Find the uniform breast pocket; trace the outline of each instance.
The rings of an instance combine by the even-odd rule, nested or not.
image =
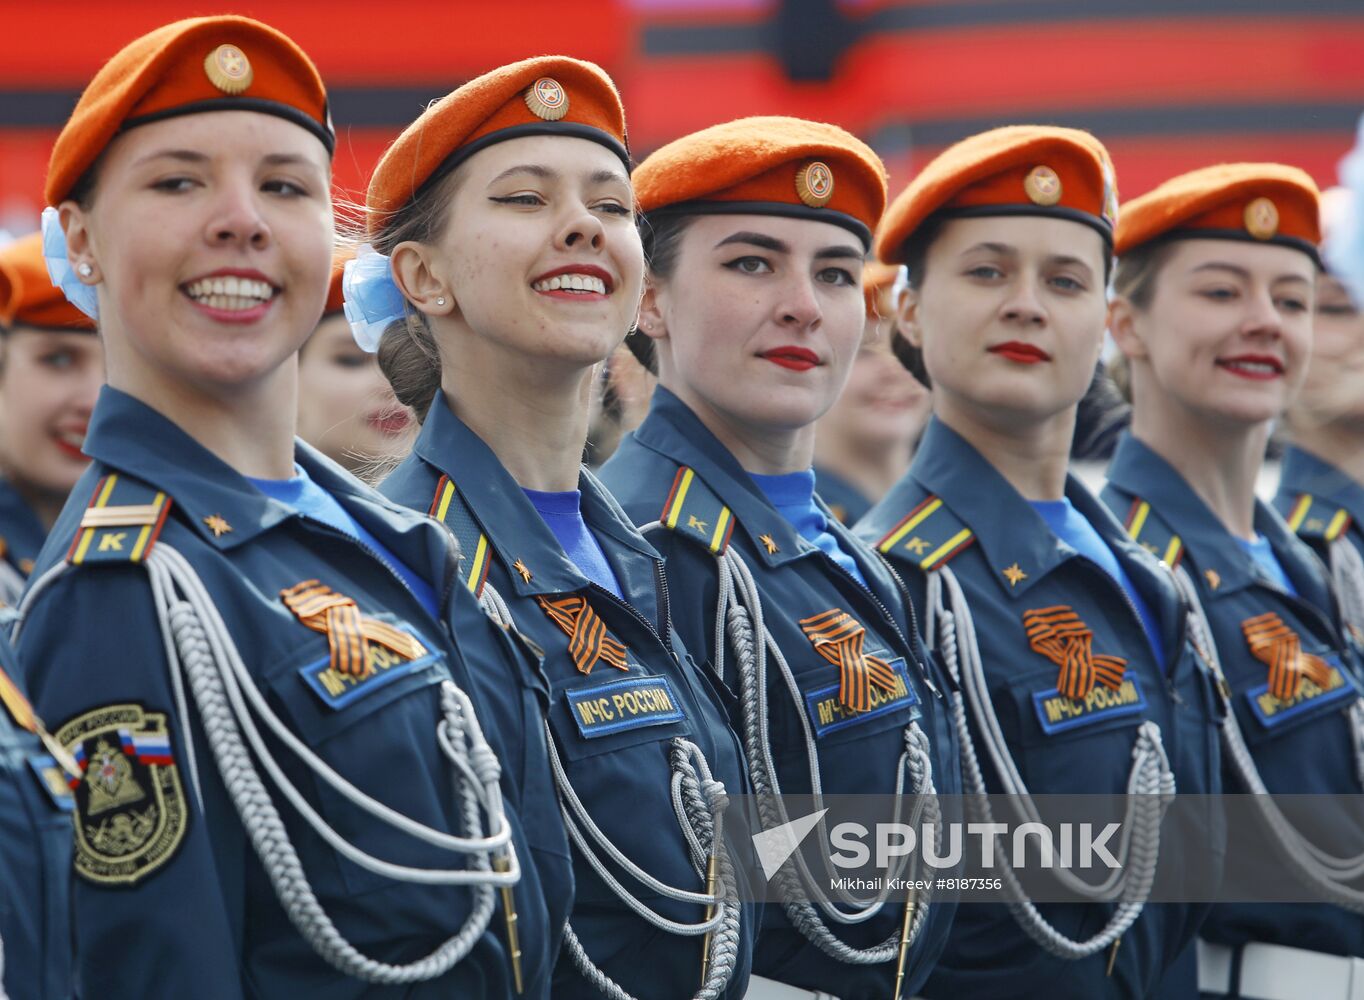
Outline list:
[[[1350,745],[1343,712],[1360,694],[1349,672],[1335,652],[1322,648],[1311,654],[1325,666],[1323,670],[1302,676],[1297,685],[1296,693],[1284,699],[1270,692],[1267,676],[1242,689],[1236,700],[1239,719],[1247,744],[1252,747],[1281,739],[1312,723],[1320,723],[1324,716],[1342,715],[1341,736],[1341,752],[1345,753]]]
[[[866,654],[888,669],[878,678],[870,672],[863,682],[850,676],[846,692],[843,675],[839,668],[822,663],[796,677],[801,693],[800,711],[804,713],[815,738],[821,747],[829,747],[862,740],[888,730],[899,730],[922,716],[922,697],[916,679],[912,679],[906,660],[892,655],[887,649],[877,649]]]
[[[454,811],[450,765],[437,742],[437,727],[441,717],[439,685],[449,677],[443,651],[407,628],[423,648],[419,655],[408,657],[371,641],[368,646],[369,673],[360,678],[332,670],[325,640],[310,642],[268,680],[274,700],[293,731],[334,771],[361,792],[419,823],[449,832]],[[419,867],[458,867],[460,857],[423,845],[374,817],[286,751],[277,757],[291,779],[316,802],[323,819],[351,844],[382,860]],[[398,884],[339,857],[310,832],[295,838],[295,846],[319,890],[325,892],[324,881],[338,881],[348,895]],[[301,829],[303,820],[278,794],[275,801],[292,832]]]
[[[671,741],[677,737],[695,740],[694,710],[678,679],[664,675],[639,673],[632,676],[570,679],[555,687],[550,727],[567,777],[582,804],[610,843],[655,877],[674,886],[696,889],[696,876],[671,802]],[[603,903],[615,897],[594,877],[579,877],[578,899]],[[651,898],[653,894],[628,879],[632,891]]]
[[[1126,784],[1138,727],[1149,715],[1148,690],[1151,683],[1129,668],[1115,689],[1097,682],[1086,696],[1075,700],[1057,691],[1055,668],[1031,672],[1001,688],[992,688],[992,694],[1007,711],[998,711],[1006,740],[1018,746],[1015,758],[1030,791],[1037,793],[1121,792]],[[980,739],[979,727],[972,723],[973,738]]]

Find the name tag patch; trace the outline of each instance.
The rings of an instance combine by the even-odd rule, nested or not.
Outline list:
[[[376,642],[369,642],[368,647],[368,662],[371,671],[362,678],[332,670],[329,657],[325,656],[299,669],[299,675],[328,708],[338,711],[408,675],[418,672],[434,662],[439,654],[430,652],[416,659],[408,659]],[[420,642],[422,638],[406,626],[400,626]],[[428,644],[422,643],[428,649],[432,648]]]
[[[65,773],[52,756],[45,754],[35,754],[28,757],[28,762],[39,783],[56,807],[65,811],[74,810],[74,798]]]
[[[1036,693],[1032,696],[1039,721],[1044,731],[1050,735],[1125,716],[1137,715],[1143,712],[1147,703],[1137,677],[1129,672],[1115,690],[1098,683],[1083,699],[1077,700],[1066,697],[1056,689]]]
[[[583,738],[594,738],[632,729],[683,721],[686,717],[668,679],[662,676],[639,676],[576,689],[566,693],[570,712]]]
[[[808,691],[805,696],[807,707],[817,738],[839,730],[865,723],[879,717],[907,707],[911,709],[911,720],[919,718],[922,712],[916,707],[921,701],[909,682],[905,659],[898,658],[888,661],[896,676],[894,690],[888,690],[870,684],[870,707],[866,711],[858,712],[842,704],[838,699],[839,683]]]
[[[1322,658],[1330,665],[1330,676],[1324,688],[1305,676],[1301,679],[1297,693],[1292,699],[1282,700],[1269,693],[1268,682],[1250,690],[1246,694],[1251,710],[1260,723],[1266,727],[1272,728],[1321,707],[1346,700],[1357,695],[1357,690],[1341,670],[1338,657],[1333,654],[1323,654]]]

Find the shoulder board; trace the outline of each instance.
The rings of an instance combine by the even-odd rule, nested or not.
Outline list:
[[[447,526],[457,538],[461,552],[460,577],[476,598],[480,597],[486,581],[491,561],[491,553],[488,539],[462,495],[448,476],[442,475],[438,481],[429,514]]]
[[[894,526],[875,546],[880,553],[914,563],[922,570],[931,571],[940,568],[970,545],[974,539],[974,533],[937,497],[930,494]]]
[[[722,554],[728,546],[735,527],[733,514],[690,467],[683,466],[678,469],[660,517],[661,523],[667,528],[701,543],[716,555]]]
[[[170,511],[172,500],[168,495],[130,476],[112,472],[100,479],[67,554],[67,561],[72,564],[142,562],[151,551]]]
[[[1304,538],[1321,538],[1328,542],[1334,541],[1347,531],[1352,522],[1350,514],[1343,508],[1327,502],[1310,494],[1301,494],[1282,513],[1291,531]]]
[[[1184,553],[1184,547],[1181,539],[1146,501],[1139,497],[1134,497],[1123,523],[1130,537],[1145,549],[1167,564],[1172,571],[1177,567]]]

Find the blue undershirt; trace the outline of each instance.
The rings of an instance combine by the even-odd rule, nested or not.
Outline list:
[[[434,587],[399,559],[349,514],[336,498],[312,481],[301,467],[295,464],[293,477],[285,480],[261,479],[247,477],[248,481],[264,494],[304,516],[327,525],[368,547],[403,580],[416,598],[433,618],[439,619],[439,601]]]
[[[523,492],[552,532],[570,560],[589,580],[624,600],[623,592],[599,542],[586,525],[581,512],[581,492],[577,490],[562,492],[543,492],[523,488]]]
[[[1079,553],[1099,565],[1127,594],[1136,610],[1158,664],[1164,667],[1165,659],[1159,624],[1145,600],[1121,565],[1114,553],[1094,527],[1068,500],[1063,498],[1057,501],[1028,501],[1057,537]]]
[[[1272,583],[1290,595],[1298,596],[1296,589],[1277,558],[1268,539],[1258,533],[1252,542],[1238,537],[1235,541],[1253,558],[1260,573]]]
[[[829,529],[828,519],[815,502],[815,474],[813,469],[779,475],[763,475],[748,473],[769,501],[797,532],[803,538],[824,552],[865,588],[867,584],[854,558],[841,547],[839,540]]]

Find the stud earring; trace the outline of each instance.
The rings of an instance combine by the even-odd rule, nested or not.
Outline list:
[[[93,274],[93,267],[87,262],[83,262],[78,265],[77,270],[80,276],[88,278]]]
[[[442,296],[436,299],[436,304],[442,307],[446,305],[446,298]]]

